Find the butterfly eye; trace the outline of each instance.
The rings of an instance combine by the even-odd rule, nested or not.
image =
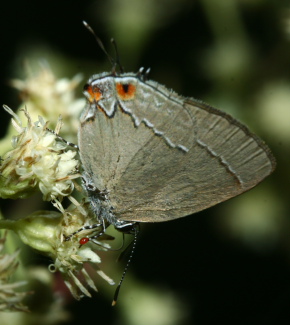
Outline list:
[[[117,83],[116,86],[117,93],[120,98],[120,99],[125,100],[129,100],[134,98],[136,90],[136,86],[132,84],[126,83],[125,84],[121,83]]]

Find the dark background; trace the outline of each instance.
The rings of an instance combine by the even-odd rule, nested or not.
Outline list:
[[[0,58],[1,70],[1,103],[16,109],[20,102],[17,92],[8,86],[7,81],[12,78],[25,78],[22,66],[23,60],[47,59],[59,77],[70,77],[82,71],[86,79],[92,74],[110,70],[110,64],[95,42],[92,36],[82,25],[82,20],[86,20],[104,42],[109,52],[114,53],[109,41],[112,36],[117,40],[121,59],[126,71],[137,71],[140,66],[151,67],[150,77],[184,95],[199,98],[234,115],[262,137],[271,148],[278,161],[278,167],[274,174],[257,188],[240,197],[187,218],[161,224],[143,225],[135,255],[122,288],[118,304],[114,309],[110,306],[113,290],[105,284],[93,298],[75,302],[70,299],[65,307],[71,314],[70,324],[90,323],[123,324],[144,324],[144,320],[152,311],[152,298],[147,291],[152,289],[165,306],[157,310],[154,324],[280,324],[290,323],[289,188],[289,137],[279,132],[279,119],[283,124],[287,118],[290,130],[290,94],[290,87],[290,11],[290,5],[285,1],[168,1],[112,1],[15,1],[0,2],[1,44]],[[103,256],[105,271],[116,279],[120,278],[125,261],[116,265],[111,257],[106,266],[106,256]],[[272,111],[279,115],[275,120],[264,118],[268,114],[262,106],[273,102]],[[161,320],[171,308],[170,298],[178,316],[165,323]],[[3,111],[1,115],[1,136],[5,134],[8,117]],[[247,215],[248,211],[259,216],[256,223]],[[3,202],[3,211],[9,211],[9,205],[18,203]],[[31,308],[33,314],[40,311],[35,304]],[[277,107],[285,107],[285,117]]]

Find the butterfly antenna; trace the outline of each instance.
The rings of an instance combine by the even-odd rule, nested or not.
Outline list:
[[[112,306],[115,306],[117,302],[117,301],[121,286],[123,282],[128,269],[134,253],[135,251],[137,240],[138,235],[139,231],[139,226],[137,223],[134,227],[134,237],[132,249],[128,260],[126,266],[124,270],[121,278],[117,287],[115,291],[114,296],[112,303]]]
[[[85,21],[83,21],[84,26],[88,29],[88,30],[94,37],[97,43],[101,49],[105,54],[109,60],[113,68],[113,72],[115,70],[116,64],[120,64],[116,62],[116,60],[111,57],[106,50],[104,45],[100,38],[96,35],[94,31],[89,24]]]
[[[114,41],[116,40],[112,38],[111,41],[112,45],[113,44],[115,52],[115,56],[116,56],[115,60],[116,64],[119,68],[121,73],[124,73],[124,69],[121,63],[120,58],[120,57],[116,41]]]

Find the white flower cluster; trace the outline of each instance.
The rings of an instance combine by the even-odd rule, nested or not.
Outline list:
[[[22,198],[27,196],[38,187],[43,194],[43,199],[48,200],[61,199],[65,196],[70,195],[74,188],[73,179],[80,176],[77,172],[78,160],[74,159],[76,152],[75,150],[69,150],[65,151],[67,145],[61,141],[51,132],[47,128],[47,124],[41,116],[34,124],[26,110],[24,112],[27,118],[27,126],[23,127],[21,122],[17,115],[8,107],[4,106],[5,110],[13,116],[12,123],[19,135],[13,137],[12,143],[13,149],[4,155],[2,165],[0,169],[2,177],[0,181],[1,187],[0,192],[1,198]]]
[[[60,112],[68,113],[65,118],[67,129],[71,134],[70,138],[74,139],[76,135],[76,125],[80,122],[75,118],[83,101],[75,99],[74,90],[79,81],[79,77],[69,80],[65,79],[57,80],[50,70],[44,69],[40,74],[25,81],[14,81],[14,85],[24,93],[28,110],[23,105],[20,111],[25,119],[6,106],[3,107],[12,117],[12,124],[17,133],[12,139],[12,149],[8,150],[8,139],[11,143],[12,127],[5,139],[1,140],[1,150],[6,152],[2,155],[0,163],[0,198],[24,199],[36,192],[41,192],[45,201],[50,201],[59,211],[37,211],[18,220],[0,219],[0,229],[9,229],[15,232],[23,242],[39,252],[49,257],[53,261],[49,268],[51,272],[59,271],[62,275],[66,285],[76,299],[91,295],[87,287],[97,291],[94,281],[86,269],[87,264],[91,265],[90,270],[94,270],[100,276],[110,284],[114,284],[113,280],[103,273],[99,267],[101,260],[95,250],[107,250],[110,246],[103,242],[111,236],[104,235],[102,226],[89,228],[78,233],[78,229],[96,224],[96,218],[91,211],[85,195],[75,179],[80,177],[78,170],[80,164],[77,158],[77,150],[69,148],[66,142],[61,139],[58,135],[63,126],[60,117],[55,125],[54,131],[49,130],[47,119],[53,123]],[[64,208],[61,202],[67,196],[72,203],[69,208]],[[72,196],[72,192],[77,187],[79,201]],[[92,242],[85,240],[92,236],[97,236]]]

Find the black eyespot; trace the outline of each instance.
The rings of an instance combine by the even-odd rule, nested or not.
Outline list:
[[[122,84],[122,86],[124,93],[128,93],[129,89],[129,84]]]

